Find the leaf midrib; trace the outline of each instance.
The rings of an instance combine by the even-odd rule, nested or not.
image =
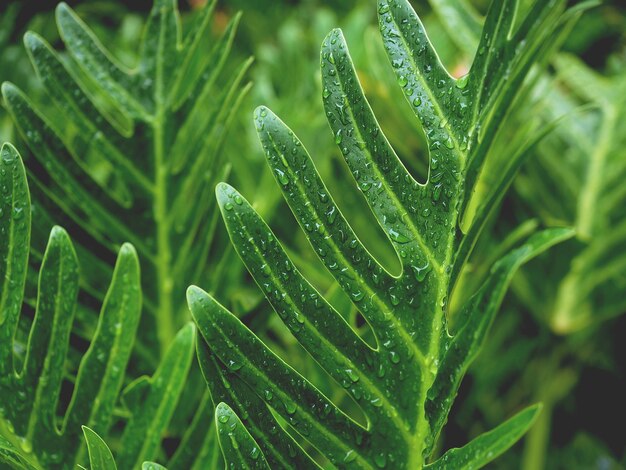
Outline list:
[[[275,387],[276,394],[291,402],[293,402],[301,413],[309,417],[307,422],[317,429],[320,435],[325,436],[327,440],[335,442],[338,448],[344,449],[344,452],[354,451],[357,458],[362,464],[364,468],[375,470],[375,467],[368,461],[366,457],[342,441],[332,432],[318,421],[318,417],[312,415],[309,410],[299,405],[297,401],[292,400],[287,393],[283,391],[280,387]],[[239,355],[242,359],[243,366],[247,365],[253,370],[268,384],[274,384],[273,380],[265,373],[265,369],[258,368],[250,361],[246,355],[239,353]],[[213,327],[228,344],[232,344],[228,340],[229,335],[221,328],[217,322],[211,321]],[[330,403],[333,403],[314,386],[313,388]],[[289,365],[290,370],[298,375]],[[303,378],[309,385],[311,383],[303,377]],[[351,418],[344,414],[349,420]],[[228,311],[227,315],[232,315]]]
[[[398,409],[389,401],[384,390],[381,390],[375,382],[371,381],[367,372],[346,356],[342,354],[341,355],[349,366],[360,373],[358,382],[365,383],[366,389],[378,398],[380,398],[384,408],[389,412],[389,416],[406,441],[409,442],[410,438],[406,431],[409,423],[402,419],[398,413]],[[315,326],[311,323],[306,315],[302,315],[305,325],[310,325],[309,331],[313,333],[319,340],[326,345],[329,351],[336,350],[336,346],[331,343],[325,336],[320,334]],[[281,287],[283,292],[287,293],[287,289],[277,276],[275,276],[273,269],[270,269],[271,277],[275,284]],[[287,294],[285,300],[289,306],[293,306],[294,311],[300,310],[293,301],[291,296]],[[252,244],[255,253],[260,259],[264,260],[263,254],[256,244]],[[240,224],[250,239],[252,235],[247,229],[247,227],[239,217]],[[369,349],[369,345],[363,341],[357,333],[353,329],[354,335]],[[329,305],[330,310],[342,321],[343,321],[337,311]],[[294,265],[294,273],[303,277]],[[367,407],[373,412],[373,406]],[[321,297],[321,295],[311,286],[316,293]],[[363,407],[360,403],[358,407]],[[346,323],[347,327],[351,327]],[[377,350],[375,354],[379,354]]]
[[[368,283],[364,281],[360,273],[353,268],[351,263],[346,259],[342,252],[337,246],[334,238],[332,236],[327,239],[334,249],[336,255],[342,262],[363,289],[368,292],[368,297],[374,301],[382,317],[386,318],[385,312],[389,312],[389,318],[399,333],[402,339],[411,349],[415,357],[420,363],[422,367],[426,367],[426,359],[423,353],[415,344],[405,327],[394,314],[395,307],[385,301]],[[303,189],[301,181],[295,178],[295,184],[301,195],[307,193]],[[272,136],[268,133],[269,138],[275,150],[280,154],[280,150],[277,145]],[[313,215],[318,215],[311,212],[308,204],[307,209]]]
[[[430,248],[423,239],[412,218],[408,217],[409,222],[407,225],[411,234],[412,234],[428,260],[439,275],[443,274],[441,266],[439,262],[434,255]],[[399,208],[407,212],[404,206],[398,198],[395,192],[388,183],[387,179],[380,170],[377,162],[367,147],[364,150],[370,155],[369,161],[373,163],[372,167],[379,181],[383,184],[386,193],[392,201],[395,207]],[[338,82],[342,93],[344,104],[352,118],[353,122],[357,123],[351,104],[347,99],[347,95],[344,87],[343,80],[339,79]],[[367,140],[361,131],[360,126],[356,125],[353,128],[362,142]],[[379,129],[380,127],[375,117],[373,117],[375,124]],[[397,159],[398,158],[392,148],[392,155]],[[384,141],[388,140],[383,136]]]

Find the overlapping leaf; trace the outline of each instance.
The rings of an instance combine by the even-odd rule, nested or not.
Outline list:
[[[406,0],[383,0],[378,5],[381,34],[399,84],[424,129],[429,146],[429,178],[424,184],[415,180],[402,165],[381,130],[364,95],[340,30],[334,30],[324,41],[321,58],[324,106],[334,137],[359,188],[399,258],[403,272],[393,276],[367,251],[337,206],[300,141],[282,121],[266,108],[257,109],[255,121],[269,164],[295,216],[320,259],[372,329],[377,344],[373,348],[298,271],[268,226],[238,192],[226,184],[217,185],[217,198],[234,246],[270,303],[303,347],[361,408],[366,420],[364,424],[336,405],[312,383],[287,364],[213,298],[195,286],[188,290],[188,302],[206,346],[199,349],[200,362],[215,403],[223,402],[238,414],[271,467],[279,464],[286,468],[316,467],[316,462],[297,441],[313,447],[336,467],[383,468],[417,468],[427,463],[464,372],[479,350],[516,267],[572,234],[570,230],[558,229],[541,232],[497,263],[482,288],[469,299],[452,338],[446,326],[447,301],[458,272],[470,253],[483,221],[515,174],[504,165],[498,185],[500,192],[485,199],[476,214],[477,228],[464,236],[458,228],[459,218],[473,190],[500,123],[518,93],[531,66],[549,52],[551,41],[562,32],[574,15],[564,15],[564,1],[537,2],[526,17],[513,29],[516,2],[493,2],[486,19],[481,42],[469,75],[456,80],[442,66],[419,18]],[[445,466],[447,460],[481,466],[508,448],[529,426],[538,409],[532,408],[459,450],[451,451],[433,465]],[[510,169],[516,166],[521,149],[511,149]],[[241,458],[223,446],[229,462]],[[285,433],[285,424],[297,434]]]
[[[117,405],[141,313],[141,291],[138,259],[134,248],[127,243],[122,246],[108,291],[103,303],[97,327],[88,349],[82,357],[76,377],[68,377],[65,366],[79,288],[78,259],[67,233],[59,227],[53,227],[40,270],[36,307],[27,338],[22,338],[17,328],[21,318],[27,325],[31,317],[30,309],[23,301],[30,241],[31,207],[25,173],[18,152],[6,143],[0,153],[0,280],[0,410],[0,463],[18,468],[71,468],[86,458],[81,426],[86,426],[105,437],[116,419],[114,409]],[[194,328],[189,325],[176,336],[153,377],[140,379],[140,385],[128,388],[124,395],[129,406],[129,420],[122,437],[128,443],[119,456],[121,468],[133,468],[137,462],[160,457],[160,443],[180,395],[192,360]],[[59,418],[59,398],[63,383],[71,385],[71,401]],[[90,457],[101,460],[109,458],[100,451],[97,457],[90,445]]]
[[[623,275],[626,258],[623,254],[626,241],[626,226],[623,221],[626,193],[621,183],[626,167],[624,163],[624,117],[626,113],[624,72],[611,77],[600,76],[573,56],[560,55],[555,62],[560,82],[572,92],[569,96],[554,86],[552,90],[554,106],[545,110],[548,119],[558,113],[572,112],[577,107],[585,104],[593,107],[569,126],[560,128],[556,135],[540,147],[539,164],[526,170],[517,188],[545,220],[563,221],[575,225],[580,245],[571,244],[563,258],[572,261],[551,271],[560,283],[540,286],[533,282],[531,272],[518,286],[523,299],[533,304],[554,330],[560,333],[572,333],[593,323],[622,314],[626,305],[620,293],[626,280]],[[535,189],[529,190],[531,181]]]

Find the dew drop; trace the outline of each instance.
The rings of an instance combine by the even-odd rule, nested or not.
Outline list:
[[[286,401],[285,403],[284,401],[284,407],[286,411],[289,415],[292,415],[296,413],[297,407],[295,403],[290,401]]]
[[[411,241],[412,240],[405,235],[399,232],[392,228],[391,227],[388,231],[390,238],[397,243],[403,244]]]
[[[346,371],[345,371],[351,381],[355,383],[359,381],[359,377],[357,373],[351,369],[346,369]]]
[[[456,87],[460,89],[464,89],[467,85],[469,80],[469,74],[466,75],[460,78],[456,81]]]
[[[335,144],[340,145],[343,139],[342,133],[342,129],[340,129],[336,132],[335,137]]]
[[[275,171],[277,175],[279,182],[284,186],[288,185],[289,183],[289,179],[285,172],[279,169],[276,169]]]
[[[357,456],[355,451],[353,450],[349,450],[345,455],[343,461],[344,463],[348,463],[353,462],[356,458]]]
[[[390,359],[392,363],[397,364],[400,362],[400,357],[398,353],[394,351],[391,351],[390,354]]]

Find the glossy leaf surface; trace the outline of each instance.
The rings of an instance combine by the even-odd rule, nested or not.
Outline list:
[[[25,173],[18,152],[8,144],[2,147],[2,187],[9,188],[2,200],[8,215],[0,220],[3,233],[11,234],[3,239],[1,262],[5,281],[2,291],[5,316],[0,326],[2,341],[0,345],[0,384],[3,428],[7,430],[5,437],[30,459],[45,467],[71,466],[81,451],[83,424],[105,434],[112,422],[113,409],[121,387],[140,316],[141,300],[138,259],[132,246],[124,245],[121,250],[111,284],[101,311],[97,330],[80,364],[70,404],[62,420],[57,419],[56,411],[61,385],[65,378],[64,367],[78,290],[78,261],[67,233],[58,226],[52,230],[40,272],[36,309],[24,357],[16,354],[20,346],[14,339],[22,306],[24,278],[27,269],[31,211]]]
[[[227,176],[228,168],[221,149],[230,122],[244,93],[242,85],[249,60],[230,73],[226,87],[220,86],[221,77],[239,20],[239,15],[234,15],[221,37],[209,42],[215,1],[201,10],[183,39],[176,0],[156,0],[146,23],[135,66],[131,69],[120,63],[90,29],[67,4],[61,3],[56,10],[56,22],[67,53],[64,57],[36,33],[28,32],[24,38],[25,48],[52,104],[44,111],[13,83],[3,83],[2,90],[4,99],[16,125],[35,157],[30,169],[42,215],[35,220],[35,229],[49,231],[48,220],[82,231],[85,241],[76,248],[89,262],[81,281],[90,294],[97,298],[104,292],[110,269],[107,262],[123,242],[132,242],[144,262],[143,290],[145,294],[144,307],[148,314],[143,317],[140,341],[155,354],[145,354],[145,359],[151,366],[166,349],[185,319],[184,291],[191,282],[206,274],[204,263],[211,244],[217,213],[210,188]],[[93,253],[96,246],[102,253]]]
[[[290,456],[278,443],[289,438],[280,423],[263,417],[266,411],[243,406],[252,391],[270,410],[336,467],[373,468],[417,468],[427,463],[466,368],[477,354],[512,276],[519,265],[572,234],[570,230],[558,229],[541,232],[497,263],[481,289],[466,302],[462,324],[451,337],[446,324],[447,300],[455,281],[451,274],[466,262],[459,221],[503,117],[514,100],[532,64],[551,51],[545,44],[565,27],[564,2],[538,2],[515,30],[512,23],[517,2],[493,2],[486,19],[480,47],[469,75],[454,80],[440,62],[422,24],[407,0],[378,2],[380,31],[399,84],[424,130],[429,146],[429,179],[422,184],[406,171],[382,132],[362,90],[341,31],[333,30],[323,42],[321,60],[324,105],[332,133],[357,184],[403,267],[398,276],[387,271],[366,249],[325,186],[304,146],[287,126],[265,106],[256,110],[255,123],[270,166],[288,204],[322,263],[372,329],[376,345],[369,345],[299,271],[273,233],[242,195],[224,183],[216,189],[222,216],[238,254],[276,312],[301,345],[334,380],[343,387],[365,415],[365,424],[338,406],[303,375],[291,367],[212,297],[194,286],[188,290],[188,303],[207,347],[198,350],[212,394],[235,410],[268,459],[272,452],[290,468],[298,468],[293,459],[305,449]],[[505,425],[466,447],[485,451],[477,462],[482,465],[512,444],[518,435]],[[501,182],[504,191],[515,171],[503,172],[509,180]],[[482,207],[487,211],[498,201],[494,198]],[[221,375],[219,380],[206,373],[210,368]],[[227,460],[236,458],[231,449],[225,449]],[[307,456],[307,466],[316,466],[315,460]]]

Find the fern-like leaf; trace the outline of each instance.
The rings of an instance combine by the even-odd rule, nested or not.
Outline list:
[[[502,119],[506,114],[532,64],[550,51],[549,43],[567,24],[564,1],[537,2],[516,29],[513,25],[517,2],[493,2],[483,27],[481,43],[470,73],[458,80],[451,77],[441,63],[419,19],[407,0],[382,0],[378,6],[380,30],[400,86],[425,131],[429,147],[429,177],[425,184],[415,180],[405,169],[382,132],[363,92],[340,30],[332,31],[323,43],[321,60],[324,104],[331,129],[358,186],[399,257],[403,269],[397,276],[387,271],[365,248],[335,203],[301,142],[277,116],[262,106],[255,114],[255,123],[269,163],[288,204],[322,262],[371,327],[377,342],[373,348],[300,273],[269,228],[240,193],[224,183],[217,186],[217,197],[233,245],[276,312],[304,348],[357,403],[367,419],[362,425],[278,356],[217,301],[197,287],[188,289],[188,302],[206,346],[198,348],[202,368],[215,402],[224,401],[240,416],[271,467],[281,464],[285,468],[317,467],[315,462],[281,426],[281,420],[337,467],[374,468],[418,468],[427,464],[463,375],[480,348],[512,276],[519,265],[572,234],[570,230],[556,229],[538,233],[495,265],[481,289],[467,301],[453,337],[446,326],[447,299],[471,249],[460,249],[467,237],[478,237],[479,229],[464,236],[457,226]],[[446,466],[445,461],[468,462],[470,452],[476,455],[475,465],[483,465],[510,446],[530,425],[537,408],[532,408],[459,450],[451,451],[433,466]],[[505,189],[515,171],[503,171],[498,185]],[[498,200],[491,197],[480,208],[489,212]],[[256,405],[262,399],[270,409]]]
[[[24,325],[30,321],[30,307],[22,304],[28,263],[31,216],[30,199],[25,172],[19,154],[11,145],[5,144],[0,152],[0,187],[2,191],[0,202],[0,273],[2,281],[0,295],[0,462],[13,466],[31,468],[71,468],[86,458],[81,426],[88,426],[87,441],[90,456],[97,452],[99,461],[109,459],[92,433],[107,435],[114,420],[114,410],[119,398],[141,313],[141,290],[138,258],[134,248],[127,243],[121,247],[111,283],[103,303],[97,327],[88,349],[82,358],[75,378],[67,378],[65,365],[79,288],[78,259],[67,233],[59,227],[53,227],[40,270],[36,306],[28,338],[23,338],[19,327],[21,311]],[[160,457],[160,443],[174,411],[191,364],[194,339],[194,325],[189,324],[178,333],[153,377],[141,379],[141,386],[128,387],[123,397],[134,397],[136,406],[130,406],[130,417],[122,437],[127,443],[119,456],[121,468],[132,468],[145,460]],[[62,385],[67,379],[73,389],[67,410],[59,417],[58,403]]]
[[[142,329],[141,341],[151,344],[155,332],[163,354],[185,319],[184,289],[203,273],[217,215],[217,211],[207,188],[226,177],[228,168],[220,150],[229,123],[245,91],[240,88],[250,61],[233,71],[225,88],[217,85],[239,21],[239,15],[234,16],[221,37],[211,47],[207,41],[215,2],[209,2],[183,39],[175,0],[156,0],[145,28],[136,66],[130,69],[118,62],[91,31],[65,3],[56,8],[57,25],[68,54],[63,57],[36,33],[26,33],[24,43],[32,63],[55,108],[43,111],[14,84],[4,83],[2,89],[6,104],[17,126],[36,158],[31,164],[37,199],[42,208],[35,224],[48,231],[50,222],[58,220],[81,231],[87,243],[85,248],[79,245],[81,258],[88,259],[90,268],[84,274],[85,289],[98,298],[108,277],[110,256],[124,240],[133,243],[146,263],[143,277],[144,305],[149,314],[142,320],[150,327]],[[95,245],[104,248],[99,256],[92,252]],[[159,355],[147,354],[148,360]]]
[[[105,433],[111,424],[113,409],[121,386],[139,320],[141,301],[138,259],[132,246],[124,245],[121,249],[111,285],[101,312],[97,331],[89,348],[82,360],[76,379],[72,399],[62,422],[56,422],[57,402],[64,375],[64,367],[78,290],[78,261],[69,238],[63,229],[55,227],[52,231],[40,271],[36,309],[24,356],[16,355],[18,343],[14,340],[22,307],[23,289],[27,270],[30,229],[30,201],[24,170],[19,156],[12,146],[4,145],[2,149],[2,187],[8,191],[3,197],[2,237],[2,308],[0,354],[0,382],[3,422],[10,432],[4,437],[17,443],[26,454],[34,453],[40,465],[50,466],[73,462],[79,451],[81,423]]]

